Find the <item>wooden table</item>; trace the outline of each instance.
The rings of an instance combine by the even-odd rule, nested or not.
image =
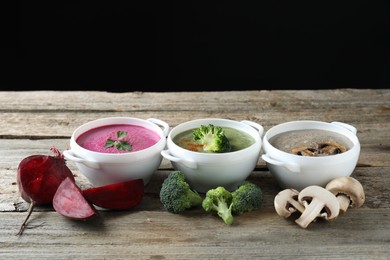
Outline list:
[[[0,259],[115,259],[120,258],[143,259],[207,259],[211,258],[234,259],[264,258],[269,259],[390,259],[390,90],[378,90],[336,89],[332,90],[298,91],[254,91],[159,93],[51,92],[0,92],[1,121],[0,136],[0,220]],[[159,118],[169,123],[171,127],[188,120],[209,117],[218,117],[239,120],[247,119],[261,124],[266,130],[275,125],[286,121],[308,119],[324,121],[340,121],[356,126],[362,147],[359,162],[352,176],[358,179],[365,188],[366,201],[363,207],[350,210],[333,222],[317,221],[304,230],[296,225],[293,219],[285,219],[278,216],[273,207],[274,196],[281,190],[261,159],[249,179],[261,187],[265,196],[262,209],[236,217],[233,226],[227,226],[216,216],[206,213],[200,207],[181,214],[172,214],[165,211],[159,199],[159,190],[164,179],[172,169],[170,162],[165,159],[147,187],[145,196],[141,204],[133,210],[118,212],[102,211],[97,219],[84,222],[70,220],[58,214],[50,207],[37,207],[29,220],[29,227],[21,237],[15,236],[26,215],[27,203],[20,198],[16,182],[16,173],[19,162],[25,157],[34,154],[51,154],[50,149],[53,145],[62,150],[67,149],[71,133],[76,127],[90,120],[111,116],[127,116],[145,119],[151,117]],[[71,161],[67,164],[75,175],[78,184],[83,188],[90,185]]]

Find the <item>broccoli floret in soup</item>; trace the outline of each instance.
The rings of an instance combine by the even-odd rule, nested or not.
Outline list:
[[[193,131],[193,140],[200,144],[202,144],[204,152],[210,152],[219,153],[228,152],[232,149],[229,141],[225,135],[224,130],[220,127],[215,126],[211,124],[207,126],[202,125]]]

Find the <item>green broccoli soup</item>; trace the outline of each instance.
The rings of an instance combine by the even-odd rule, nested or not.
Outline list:
[[[233,128],[227,127],[222,127],[225,135],[229,142],[231,147],[230,152],[237,151],[248,147],[255,143],[255,139],[248,134],[242,131]],[[193,137],[193,131],[196,129],[192,129],[181,133],[177,135],[173,138],[173,142],[177,145],[185,149],[198,152],[207,152],[203,149],[204,145],[199,140],[195,141]]]

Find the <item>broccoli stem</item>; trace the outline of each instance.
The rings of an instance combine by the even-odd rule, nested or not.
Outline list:
[[[198,205],[202,204],[203,198],[194,190],[188,190],[187,194],[187,198],[188,196],[190,203],[191,201],[191,205]]]
[[[227,204],[225,200],[221,199],[222,200],[218,200],[218,206],[214,206],[217,213],[223,220],[226,224],[231,225],[233,222],[233,217],[231,213],[232,204],[231,203],[229,207],[227,207]]]

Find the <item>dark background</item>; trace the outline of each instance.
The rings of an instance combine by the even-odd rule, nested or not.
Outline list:
[[[12,19],[3,22],[1,61],[3,67],[0,82],[2,90],[92,90],[121,91],[177,91],[275,89],[363,88],[388,88],[390,84],[390,44],[389,9],[379,1],[340,1],[336,3],[325,1],[251,1],[136,1],[119,2],[115,1],[53,1],[49,2],[23,1],[11,10],[2,8],[2,15],[11,13]]]

